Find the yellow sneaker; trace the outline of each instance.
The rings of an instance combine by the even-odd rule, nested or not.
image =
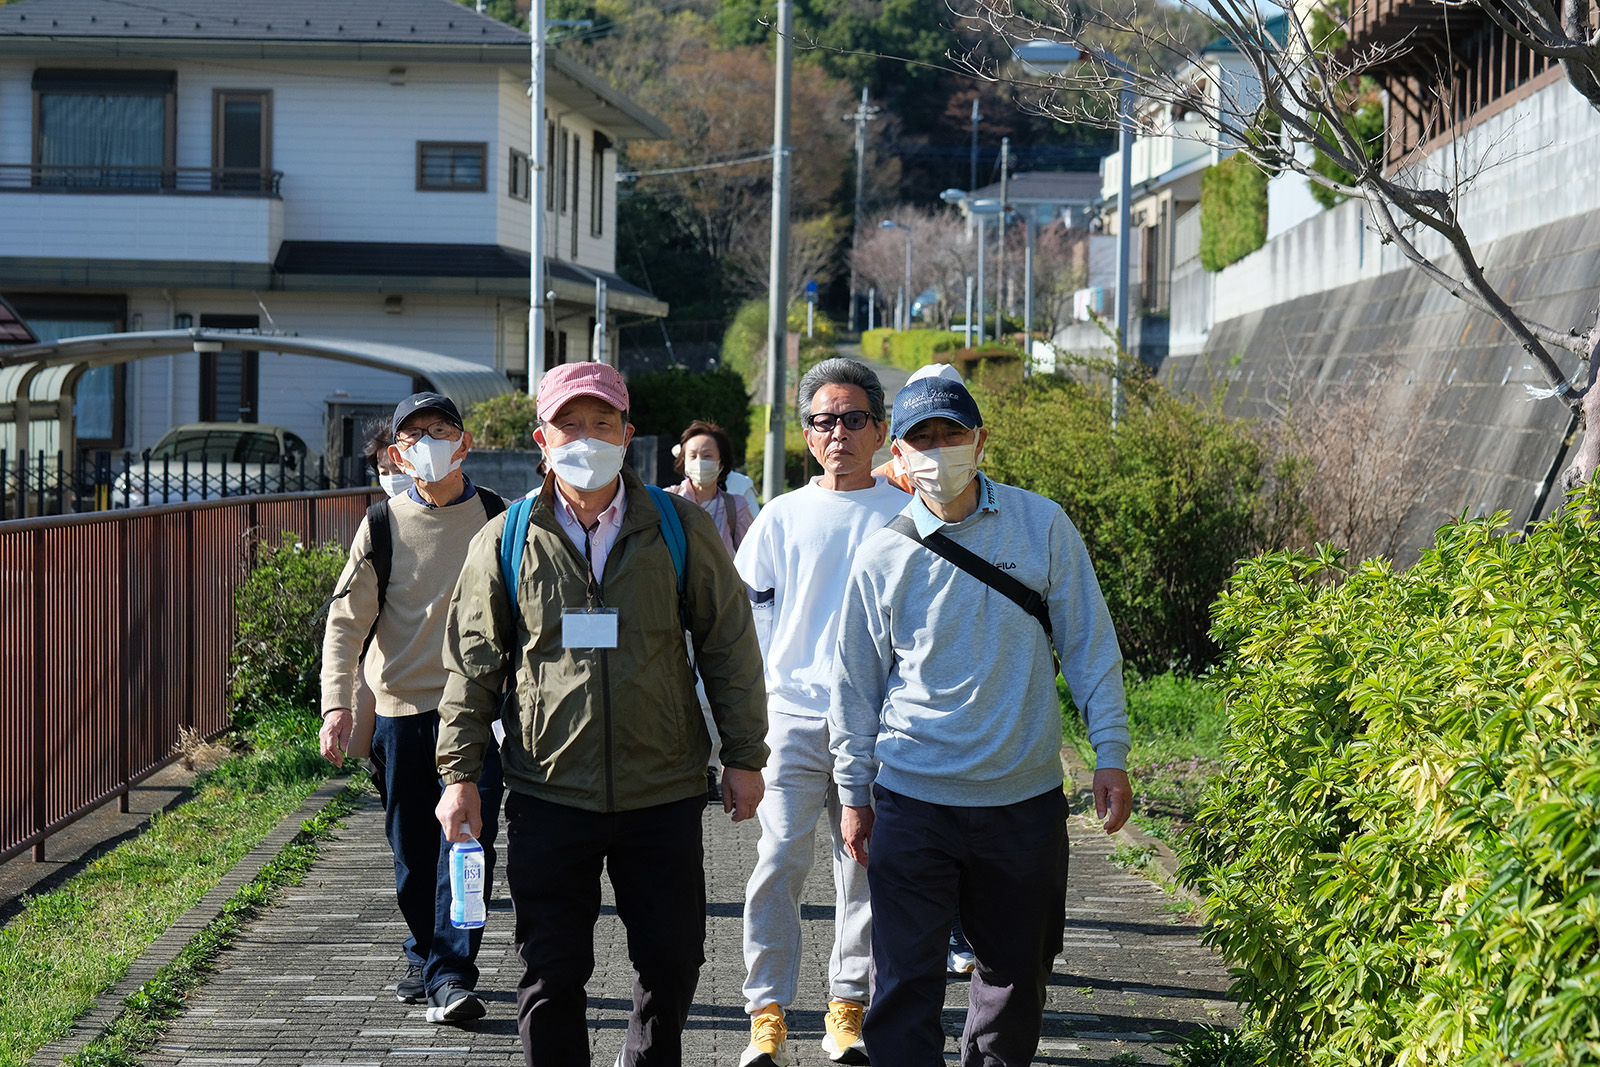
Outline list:
[[[853,1002],[838,1000],[831,1000],[825,1019],[826,1035],[823,1040],[823,1049],[833,1063],[862,1066],[869,1064],[861,1034],[865,1007]]]
[[[739,1067],[790,1067],[794,1062],[786,1047],[787,1030],[782,1008],[775,1003],[767,1005],[751,1017],[751,1042],[740,1058]]]

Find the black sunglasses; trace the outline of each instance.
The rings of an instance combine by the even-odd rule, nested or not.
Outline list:
[[[842,413],[819,413],[808,416],[805,421],[811,430],[821,433],[831,432],[838,423],[842,422],[848,431],[858,431],[864,428],[873,417],[870,412],[863,410],[853,410]]]

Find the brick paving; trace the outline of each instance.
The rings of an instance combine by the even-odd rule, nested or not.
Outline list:
[[[480,960],[487,1018],[460,1027],[429,1025],[420,1006],[398,1004],[392,990],[403,969],[398,944],[405,934],[392,895],[392,867],[376,802],[370,801],[347,819],[304,881],[251,923],[144,1063],[152,1067],[251,1067],[255,1065],[317,1065],[520,1064],[513,991],[520,968],[511,945],[512,914],[498,885]],[[1196,941],[1197,930],[1161,888],[1110,863],[1114,843],[1083,818],[1074,818],[1066,949],[1054,968],[1038,1064],[1169,1063],[1161,1051],[1200,1023],[1237,1024],[1236,1007],[1225,998],[1228,978],[1220,960]],[[741,924],[743,892],[759,830],[753,821],[735,826],[718,809],[705,816],[709,912],[707,959],[686,1040],[685,1064],[734,1066],[747,1040],[747,1019],[742,1010]],[[803,907],[806,952],[800,1001],[790,1011],[791,1045],[804,1067],[827,1063],[820,1049],[833,895],[828,867],[820,863],[806,886]],[[623,933],[607,891],[596,936],[598,964],[589,988],[593,1063],[609,1066],[618,1052],[630,1003],[631,979]],[[966,979],[952,979],[947,987],[947,1060],[955,1061],[956,1037],[964,1020]],[[825,823],[818,830],[817,857],[830,854]]]

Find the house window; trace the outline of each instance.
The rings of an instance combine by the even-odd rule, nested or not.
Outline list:
[[[121,332],[127,320],[126,298],[120,295],[92,296],[53,294],[10,293],[7,298],[22,319],[28,324],[41,344],[76,337]],[[125,446],[125,424],[127,368],[122,364],[89,368],[75,385],[73,415],[79,449],[119,449]]]
[[[549,168],[556,157],[556,150],[557,144],[555,123],[546,121],[546,142],[545,167]],[[555,210],[557,204],[556,195],[556,187],[558,183],[547,181],[545,210]]]
[[[570,156],[572,173],[571,178],[571,209],[573,220],[570,230],[570,255],[575,262],[578,255],[578,218],[580,195],[581,137],[577,134],[572,134]]]
[[[200,420],[211,422],[259,422],[259,352],[225,348],[222,352],[201,354]],[[202,328],[225,329],[256,329],[259,325],[258,316],[202,314],[200,318]]]
[[[516,149],[509,149],[509,167],[507,187],[510,198],[526,201],[530,198],[530,163],[528,155]]]
[[[604,234],[605,174],[604,155],[610,144],[609,139],[597,131],[594,135],[591,156],[591,220],[590,230],[591,236],[600,237]]]
[[[417,190],[422,191],[443,191],[480,192],[486,190],[486,163],[487,145],[482,142],[417,142]]]
[[[235,90],[215,89],[213,93],[212,185],[214,189],[262,192],[271,192],[271,92],[266,90]]]
[[[134,188],[174,185],[175,147],[174,131],[176,76],[175,72],[63,70],[40,68],[33,75],[34,106],[33,181],[38,185]]]
[[[560,132],[557,140],[558,148],[558,153],[554,160],[554,171],[557,176],[556,187],[557,204],[560,214],[566,214],[568,209],[568,175],[567,170],[568,148],[568,139],[564,132]]]

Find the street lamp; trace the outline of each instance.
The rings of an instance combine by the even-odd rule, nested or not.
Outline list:
[[[973,199],[968,192],[952,188],[941,192],[940,199],[947,203],[963,206],[968,213],[976,217],[978,226],[978,259],[976,287],[978,298],[977,314],[978,334],[977,343],[981,344],[984,339],[984,280],[986,241],[985,224],[988,216],[999,214],[1003,208],[1000,201],[988,198]],[[997,321],[997,336],[1001,330]]]
[[[1125,63],[1100,51],[1089,52],[1069,44],[1046,40],[1034,40],[1020,43],[1013,48],[1013,56],[1032,72],[1048,77],[1060,73],[1070,65],[1092,59],[1120,71],[1123,85],[1119,98],[1118,124],[1119,128],[1120,184],[1118,203],[1118,228],[1115,324],[1119,344],[1125,349],[1129,343],[1129,274],[1132,188],[1131,177],[1135,101],[1133,89],[1133,69]]]
[[[880,230],[899,229],[906,231],[905,243],[904,286],[901,305],[902,313],[900,327],[901,331],[908,331],[910,324],[911,242],[913,231],[911,227],[895,221],[884,219],[879,224]]]

